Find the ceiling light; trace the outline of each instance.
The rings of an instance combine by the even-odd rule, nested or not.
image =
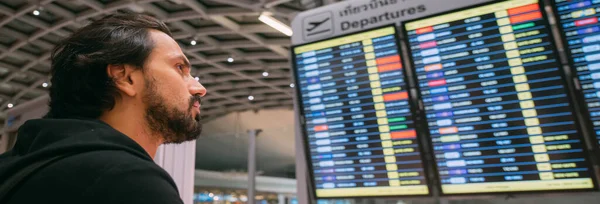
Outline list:
[[[213,193],[209,193],[209,197],[213,197],[215,195]]]
[[[249,97],[248,95],[248,100],[252,100],[250,101],[254,100],[254,96],[250,95]]]
[[[45,82],[41,85],[45,88],[48,87],[48,83],[45,83]]]
[[[292,31],[290,27],[271,16],[270,13],[266,12],[264,12],[259,16],[259,20],[264,23],[279,31],[288,36],[291,36],[293,32]]]
[[[214,199],[214,200],[218,201],[220,199],[219,196],[215,196]]]
[[[229,63],[233,62],[234,60],[232,57],[228,57],[227,60]]]
[[[13,108],[14,105],[12,103],[8,103],[7,106],[9,108]]]
[[[33,15],[38,16],[40,15],[40,11],[36,9],[35,11],[34,9],[33,13],[32,11]]]
[[[197,41],[196,43],[196,40],[191,40],[190,43],[192,45],[196,45]]]
[[[269,76],[269,73],[266,71],[265,71],[261,74],[265,77]]]
[[[199,81],[200,78],[199,77],[195,77],[195,80],[198,81]]]
[[[294,82],[293,84],[292,82],[290,85],[291,88],[294,88],[295,86]]]

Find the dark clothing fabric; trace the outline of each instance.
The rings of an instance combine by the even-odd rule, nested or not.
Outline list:
[[[73,119],[38,119],[29,121],[20,127],[15,146],[12,150],[0,155],[0,183],[34,162],[63,154],[68,156],[50,164],[34,173],[9,193],[7,204],[35,204],[42,203],[79,204],[83,203],[90,204],[124,203],[129,204],[174,204],[183,203],[179,196],[176,185],[168,173],[155,163],[142,147],[125,135],[99,120]]]

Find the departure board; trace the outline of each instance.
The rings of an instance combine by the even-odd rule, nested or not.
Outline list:
[[[422,101],[440,180],[441,189],[444,194],[464,194],[595,189],[586,153],[570,100],[561,66],[557,61],[552,37],[542,8],[537,0],[514,0],[490,3],[453,11],[447,13],[406,22],[404,26],[419,88],[419,97]]]
[[[409,99],[403,67],[398,49],[396,29],[393,25],[377,29],[299,46],[293,48],[294,61],[301,113],[307,144],[307,149],[315,193],[318,198],[339,197],[393,196],[424,195],[429,194],[413,117],[414,107]]]
[[[589,124],[595,129],[593,133],[600,143],[600,28],[598,22],[600,15],[600,0],[568,0],[554,0],[554,9],[558,16],[558,23],[563,39],[565,39],[565,49],[568,55],[569,62],[573,71],[577,78],[577,82],[581,90],[586,114],[586,118],[591,120]]]

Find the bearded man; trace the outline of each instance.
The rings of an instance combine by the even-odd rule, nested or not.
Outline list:
[[[78,204],[83,203],[173,204],[182,203],[175,184],[167,172],[152,161],[159,145],[169,143],[180,143],[196,139],[201,134],[200,100],[206,93],[206,89],[190,75],[190,63],[164,23],[150,16],[138,14],[121,13],[105,17],[78,30],[64,40],[53,50],[51,69],[52,78],[50,91],[49,112],[44,118],[29,121],[20,127],[14,149],[0,156],[0,203],[7,204],[42,203]]]

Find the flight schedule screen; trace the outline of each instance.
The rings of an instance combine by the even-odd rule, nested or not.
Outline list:
[[[554,0],[554,8],[558,15],[558,24],[563,32],[561,32],[566,42],[565,49],[569,56],[570,62],[579,81],[579,85],[583,91],[584,102],[589,114],[587,117],[591,119],[591,123],[594,130],[594,135],[600,143],[600,29],[598,21],[600,14],[600,0]]]
[[[320,198],[337,197],[424,195],[429,194],[415,129],[412,111],[414,107],[410,102],[396,37],[395,27],[390,26],[364,32],[299,46],[293,48],[294,62],[298,86],[301,112],[304,123],[305,139],[308,143],[307,149],[316,196]]]
[[[458,10],[444,14],[406,22],[404,26],[419,88],[419,94],[424,106],[427,125],[434,153],[443,194],[466,194],[500,192],[589,189],[594,187],[579,128],[575,122],[563,74],[555,57],[553,41],[542,8],[537,0],[514,0],[500,2]]]

